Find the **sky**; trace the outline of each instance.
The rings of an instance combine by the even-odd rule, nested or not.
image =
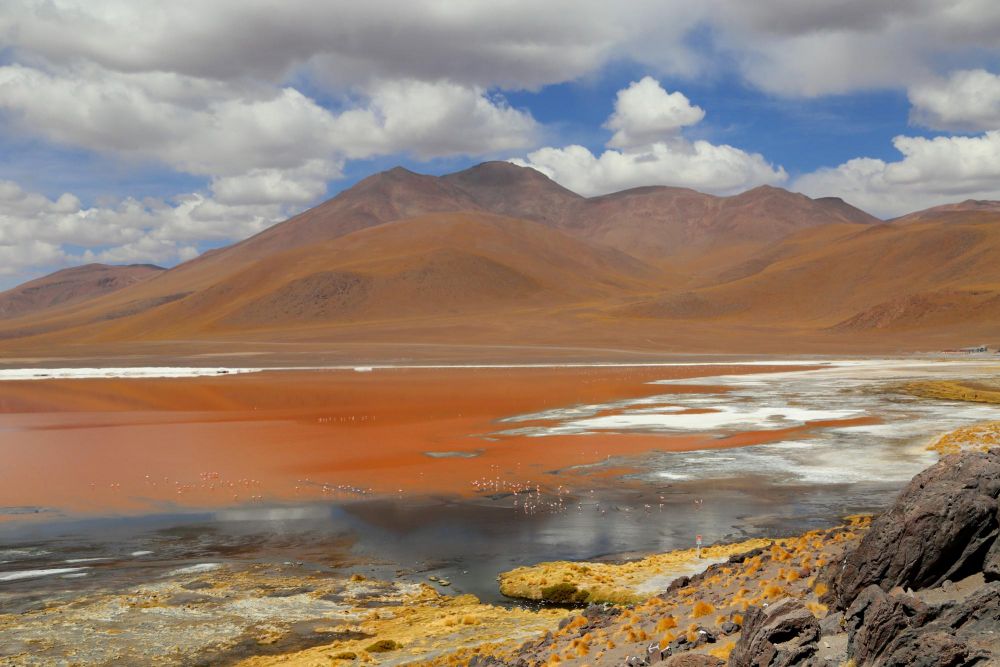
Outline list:
[[[381,0],[353,1],[277,0],[1,0],[0,13],[0,289],[66,266],[89,262],[178,264],[210,248],[240,240],[335,194],[371,174],[399,164],[422,173],[445,174],[494,158],[536,168],[563,185],[588,197],[644,185],[685,186],[725,197],[765,183],[814,196],[838,196],[882,218],[964,199],[1000,199],[1000,4],[994,0],[697,0],[546,0]]]

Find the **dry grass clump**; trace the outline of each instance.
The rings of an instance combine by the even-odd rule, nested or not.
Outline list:
[[[728,642],[717,646],[707,651],[708,654],[722,660],[728,660],[730,654],[735,647],[735,641],[730,641]]]
[[[500,592],[509,597],[533,600],[546,600],[563,603],[608,602],[619,604],[636,604],[644,602],[650,595],[640,592],[649,579],[669,577],[674,572],[678,576],[690,572],[692,567],[708,561],[722,561],[732,555],[770,546],[771,540],[754,539],[739,543],[706,546],[702,548],[700,560],[696,549],[679,550],[624,563],[580,563],[557,561],[519,568],[500,574]],[[576,588],[576,593],[572,592],[571,586]]]
[[[709,615],[715,611],[715,607],[709,602],[699,600],[695,602],[692,608],[691,616],[694,618],[698,618]]]
[[[934,380],[930,381],[921,381],[905,383],[902,387],[903,391],[915,396],[940,400],[947,400],[988,403],[1000,403],[1000,388],[981,386],[972,386],[959,381]]]
[[[658,634],[677,627],[678,625],[676,618],[671,615],[668,615],[661,618],[657,623],[655,629]]]
[[[935,451],[942,456],[963,451],[987,451],[1000,445],[1000,422],[994,421],[974,425],[957,429],[940,437],[927,448],[931,451]]]
[[[379,653],[393,651],[403,647],[394,640],[385,639],[375,641],[364,649],[370,653]]]

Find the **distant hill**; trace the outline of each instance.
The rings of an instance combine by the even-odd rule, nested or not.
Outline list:
[[[645,187],[593,198],[579,196],[532,169],[501,162],[490,162],[437,178],[397,168],[367,178],[332,199],[244,241],[211,252],[167,271],[138,267],[106,267],[140,274],[100,283],[107,289],[56,290],[36,281],[6,293],[53,294],[0,320],[0,351],[72,350],[77,355],[129,349],[173,355],[205,350],[229,354],[315,345],[348,356],[351,349],[396,358],[419,345],[445,357],[465,346],[582,350],[584,355],[646,351],[780,352],[954,347],[1000,338],[1000,211],[994,202],[969,202],[930,209],[886,223],[837,198],[814,199],[778,188],[761,187],[727,198],[681,188]],[[63,272],[42,280],[63,284]],[[80,277],[99,271],[94,267],[80,267]]]
[[[0,294],[0,319],[12,318],[56,307],[69,305],[114,292],[148,279],[163,272],[164,268],[145,264],[139,265],[117,266],[101,264],[89,264],[59,271],[23,284]]]

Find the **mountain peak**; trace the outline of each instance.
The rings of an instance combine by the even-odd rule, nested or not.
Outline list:
[[[579,198],[576,194],[557,183],[541,172],[533,168],[521,166],[505,161],[487,161],[461,171],[443,176],[444,180],[452,182],[465,189],[531,187],[542,190],[547,190]]]

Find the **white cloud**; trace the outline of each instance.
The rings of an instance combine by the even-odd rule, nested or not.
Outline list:
[[[328,81],[342,87],[389,79],[451,80],[470,85],[533,86],[574,78],[599,67],[622,34],[615,7],[593,0],[558,0],[541,4],[528,0],[456,3],[422,0],[401,3],[394,0],[351,1],[271,0],[177,0],[167,3],[144,0],[61,0],[56,4],[40,0],[9,0],[0,19],[0,40],[21,51],[33,53],[53,63],[73,63],[80,57],[118,71],[170,71],[201,78],[233,80],[249,77],[281,82],[296,67],[315,65]]]
[[[917,0],[910,2],[884,2],[865,0],[830,2],[714,0],[706,4],[712,6],[717,48],[731,55],[747,81],[760,89],[785,95],[808,96],[854,92],[863,89],[907,87],[925,79],[943,63],[1000,50],[1000,5],[992,0]]]
[[[376,82],[367,89],[368,101],[367,106],[346,111],[336,118],[332,131],[335,142],[348,158],[358,158],[402,152],[407,152],[423,159],[449,155],[479,155],[528,147],[534,142],[539,127],[530,114],[510,107],[501,96],[489,97],[482,88],[464,86],[444,81],[429,82],[407,80]]]
[[[876,87],[905,87],[918,82],[945,63],[1000,50],[1000,5],[993,0],[948,0],[805,2],[798,0],[704,0],[638,0],[618,4],[597,0],[529,0],[446,2],[435,0],[385,0],[353,1],[177,0],[167,3],[141,0],[8,0],[0,17],[0,41],[20,55],[65,65],[85,60],[119,72],[173,72],[191,77],[230,81],[261,79],[274,83],[287,81],[292,72],[306,71],[336,91],[378,80],[449,80],[473,87],[532,88],[582,77],[619,58],[631,58],[667,75],[700,76],[721,61],[738,68],[748,81],[764,89],[789,95],[814,95]]]
[[[931,138],[899,136],[892,141],[904,158],[893,163],[871,158],[856,158],[834,168],[822,169],[803,176],[796,180],[793,188],[811,196],[840,196],[870,212],[887,217],[900,215],[911,211],[964,199],[1000,199],[1000,129],[975,136],[947,136]]]
[[[945,130],[985,130],[1000,129],[1000,77],[983,69],[954,71],[945,80],[938,79],[912,86],[907,93],[912,107],[911,118],[915,122],[934,129]]]
[[[614,112],[605,125],[616,132],[606,145],[612,148],[597,156],[584,146],[548,147],[529,153],[525,159],[513,160],[518,164],[535,168],[566,187],[583,195],[592,196],[645,185],[665,185],[689,187],[703,191],[722,194],[738,192],[757,185],[782,183],[788,176],[783,169],[773,167],[759,154],[752,154],[728,145],[716,145],[704,140],[689,141],[680,134],[680,128],[700,122],[705,113],[680,92],[667,93],[652,77],[646,77],[618,93]]]
[[[0,181],[0,275],[15,276],[34,274],[68,265],[95,261],[117,263],[150,262],[168,264],[189,259],[197,255],[197,243],[207,241],[228,241],[248,236],[289,215],[293,210],[283,205],[227,205],[200,194],[191,194],[178,197],[171,203],[155,199],[140,201],[128,198],[111,205],[84,208],[76,197],[67,193],[54,200],[39,194],[28,192],[13,182]]]
[[[605,126],[616,132],[607,145],[614,148],[626,148],[645,145],[677,132],[683,127],[696,124],[704,118],[705,112],[700,107],[692,105],[686,96],[679,92],[668,93],[653,77],[647,76],[637,82],[633,82],[626,88],[617,93],[614,111]]]
[[[337,177],[343,158],[363,158],[394,153],[411,153],[423,158],[463,154],[480,154],[522,148],[532,142],[537,125],[529,114],[509,107],[501,98],[488,98],[483,90],[442,81],[432,82],[398,81],[374,83],[364,94],[365,106],[335,114],[291,87],[273,88],[257,85],[231,85],[165,73],[121,74],[90,65],[49,72],[18,65],[0,67],[0,104],[24,130],[58,143],[134,158],[160,161],[181,171],[220,179],[216,186],[230,199],[252,182],[265,188],[245,201],[273,201],[284,192],[297,203],[323,193],[319,180]]]

